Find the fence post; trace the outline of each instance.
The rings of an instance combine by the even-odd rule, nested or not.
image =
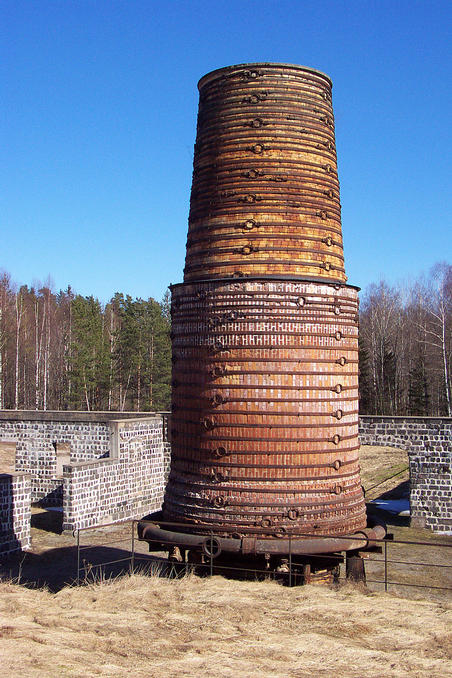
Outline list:
[[[289,587],[293,586],[292,585],[292,548],[291,537],[289,534]]]
[[[387,566],[387,540],[385,540],[384,543],[384,576],[385,592],[389,591],[388,590]]]
[[[131,572],[129,573],[133,574],[134,573],[135,553],[135,522],[136,521],[132,520],[131,525],[132,529],[131,540],[131,559],[130,568]]]
[[[77,577],[76,579],[78,587],[80,584],[80,531],[78,528],[77,533]]]
[[[210,575],[212,578],[213,574],[213,531],[211,532],[210,543]]]

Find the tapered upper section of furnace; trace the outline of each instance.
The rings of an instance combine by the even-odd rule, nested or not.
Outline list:
[[[289,64],[257,63],[226,67],[207,74],[198,83],[200,95],[184,281],[197,281],[217,278],[266,277],[345,282],[339,190],[330,79],[324,74],[313,69]]]

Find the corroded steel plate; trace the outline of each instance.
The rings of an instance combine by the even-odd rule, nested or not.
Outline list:
[[[356,289],[342,284],[251,279],[237,282],[222,280],[177,285],[172,288],[173,400],[172,415],[172,468],[165,498],[165,519],[197,524],[197,531],[208,525],[228,535],[246,527],[269,527],[269,536],[297,531],[336,535],[347,534],[366,526],[365,509],[360,482],[358,456],[358,304]]]
[[[319,71],[294,65],[265,63],[240,65],[217,70],[201,79],[199,84],[200,98],[184,281],[247,276],[291,276],[346,281],[343,258],[340,205],[330,79]]]

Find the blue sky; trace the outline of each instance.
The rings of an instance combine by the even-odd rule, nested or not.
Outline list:
[[[350,283],[365,288],[370,282],[410,280],[440,260],[451,260],[452,68],[451,45],[452,4],[450,0],[335,1],[255,0],[239,1],[137,0],[3,0],[0,4],[1,86],[0,268],[9,271],[14,281],[29,284],[51,276],[56,290],[71,286],[79,293],[106,301],[117,291],[160,300],[168,284],[182,282],[198,99],[197,80],[211,69],[242,62],[277,61],[302,64],[322,70],[332,78],[346,267]]]

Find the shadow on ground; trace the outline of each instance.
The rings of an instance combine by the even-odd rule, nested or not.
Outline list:
[[[51,549],[41,554],[26,552],[12,555],[0,565],[0,579],[13,581],[29,588],[38,588],[45,587],[54,593],[69,585],[77,584],[78,574],[80,583],[86,583],[113,578],[130,570],[131,562],[131,550],[92,545],[82,549],[80,553],[80,570],[78,571],[77,546]],[[140,553],[135,556],[135,570],[153,571],[157,569],[160,559],[154,556]]]

